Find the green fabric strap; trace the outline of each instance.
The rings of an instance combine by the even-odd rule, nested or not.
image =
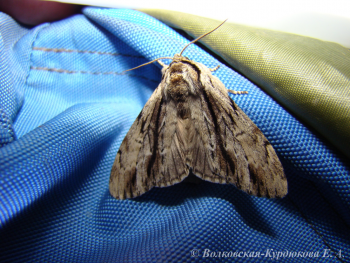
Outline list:
[[[287,33],[252,27],[226,22],[223,26],[213,33],[200,40],[207,47],[220,56],[239,72],[257,84],[297,116],[315,129],[330,141],[350,158],[350,51],[341,45],[312,38]],[[175,28],[181,29],[195,38],[215,28],[220,21],[179,12],[153,9],[142,9],[141,11],[150,15]]]

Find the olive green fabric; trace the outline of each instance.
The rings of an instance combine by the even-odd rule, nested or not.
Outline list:
[[[252,27],[226,22],[223,26],[199,41],[205,45],[228,62],[235,69],[257,84],[292,112],[323,135],[350,158],[350,51],[341,45],[312,38],[287,33]],[[193,37],[197,37],[215,28],[221,21],[173,11],[150,9],[142,9],[141,11],[150,15],[175,28],[182,29]]]

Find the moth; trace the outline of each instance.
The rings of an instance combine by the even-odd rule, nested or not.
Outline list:
[[[228,91],[220,80],[211,74],[211,70],[204,65],[193,61],[186,57],[182,56],[183,51],[191,44],[214,31],[222,25],[225,21],[217,27],[189,43],[180,53],[175,55],[169,65],[162,63],[160,58],[144,64],[139,67],[158,61],[162,66],[162,80],[129,130],[120,147],[112,167],[109,184],[110,195],[118,199],[133,198],[141,195],[154,187],[167,187],[181,182],[190,175],[194,175],[206,181],[223,184],[231,184],[251,195],[272,198],[281,198],[285,196],[288,190],[286,177],[281,163],[272,146],[259,129],[228,95]],[[244,93],[231,91],[236,94]]]

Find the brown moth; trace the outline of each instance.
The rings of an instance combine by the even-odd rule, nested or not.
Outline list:
[[[211,74],[211,70],[202,64],[193,61],[181,55],[186,47],[220,27],[224,23],[188,44],[180,53],[175,55],[168,66],[162,63],[157,59],[144,65],[157,61],[163,66],[161,82],[152,95],[131,127],[123,141],[116,156],[111,172],[109,184],[109,190],[112,196],[118,199],[132,198],[139,196],[154,187],[167,187],[181,182],[192,173],[201,179],[215,183],[230,183],[249,194],[271,198],[278,197],[284,197],[287,193],[287,182],[282,165],[272,146],[259,129],[228,95],[228,91],[220,80]],[[236,94],[245,93],[229,91]]]

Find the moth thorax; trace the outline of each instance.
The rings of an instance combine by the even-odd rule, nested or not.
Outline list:
[[[190,94],[194,94],[193,80],[199,77],[191,66],[181,62],[172,64],[169,70],[169,74],[167,92],[174,101],[186,101]]]
[[[175,73],[170,76],[170,81],[168,89],[170,97],[174,100],[177,101],[185,101],[189,94],[189,85],[185,79],[184,79],[182,74],[179,74]]]

